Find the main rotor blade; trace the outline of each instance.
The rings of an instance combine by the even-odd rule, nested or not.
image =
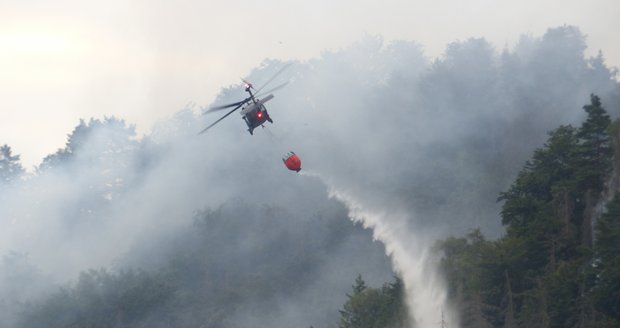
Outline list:
[[[259,94],[255,95],[256,97],[260,97],[266,94],[268,94],[280,89],[287,85],[290,81],[287,81],[267,91],[262,92]]]
[[[268,84],[271,82],[286,69],[292,65],[294,63],[289,63],[284,66],[277,72],[266,82],[259,88],[257,90],[256,88],[254,93],[257,94]]]
[[[238,102],[229,104],[212,107],[211,107],[204,112],[202,113],[204,114],[228,108],[242,105],[251,99],[249,98],[247,98],[243,100]]]
[[[216,121],[208,126],[197,134],[202,134],[215,125],[231,114],[242,106],[242,104],[239,104],[238,106],[233,109]]]

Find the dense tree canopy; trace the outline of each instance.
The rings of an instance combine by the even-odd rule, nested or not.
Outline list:
[[[404,288],[402,280],[397,277],[393,283],[386,283],[382,288],[371,288],[366,285],[361,275],[358,275],[352,288],[352,293],[347,295],[349,299],[347,301],[340,312],[341,316],[338,328],[403,328],[407,327],[409,321],[407,308],[404,302]]]
[[[536,150],[507,191],[500,194],[499,200],[503,202],[501,216],[507,230],[505,236],[495,241],[486,241],[477,230],[465,238],[450,238],[438,244],[444,255],[442,264],[450,284],[450,291],[459,306],[464,327],[502,326],[507,327],[613,327],[620,323],[617,301],[620,291],[618,264],[620,239],[618,231],[618,214],[620,198],[616,197],[608,205],[608,210],[594,225],[595,237],[593,242],[592,232],[599,204],[605,201],[605,195],[617,191],[604,189],[610,187],[613,157],[620,154],[613,154],[609,127],[611,122],[598,97],[592,94],[590,104],[583,107],[588,116],[581,127],[562,126],[551,132],[545,146]]]

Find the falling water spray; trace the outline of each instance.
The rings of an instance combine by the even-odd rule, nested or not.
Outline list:
[[[381,241],[385,246],[386,253],[391,259],[393,268],[402,277],[405,287],[406,303],[409,309],[410,319],[413,327],[440,327],[445,318],[450,327],[458,327],[458,320],[447,301],[447,295],[445,283],[442,276],[438,270],[436,258],[431,254],[430,246],[433,241],[418,234],[413,233],[408,214],[393,208],[385,209],[371,209],[352,193],[336,186],[314,172],[302,171],[305,176],[317,177],[327,186],[329,197],[337,200],[345,205],[348,210],[348,215],[351,220],[361,223],[364,227],[372,230],[374,239]]]

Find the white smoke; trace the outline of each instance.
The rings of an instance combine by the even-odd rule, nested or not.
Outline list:
[[[62,283],[89,268],[110,266],[140,239],[159,241],[162,235],[187,224],[195,210],[216,206],[236,196],[255,203],[295,204],[302,211],[313,211],[317,200],[304,193],[310,186],[283,168],[279,157],[293,149],[302,159],[304,168],[314,168],[328,187],[328,194],[348,206],[350,218],[373,230],[376,239],[382,241],[407,289],[408,303],[418,326],[437,326],[444,311],[452,328],[458,323],[446,300],[446,290],[429,247],[434,239],[461,232],[478,227],[486,234],[501,234],[495,197],[505,188],[531,151],[542,143],[549,128],[581,120],[580,106],[591,92],[600,93],[605,104],[620,104],[619,83],[610,80],[610,72],[604,65],[590,66],[582,54],[583,38],[574,28],[562,27],[530,43],[525,42],[499,55],[483,38],[450,44],[444,57],[430,64],[415,43],[384,44],[380,38],[370,38],[341,51],[325,53],[322,57],[292,67],[289,85],[268,107],[276,124],[250,138],[238,116],[223,121],[206,135],[196,138],[196,133],[216,118],[195,116],[191,109],[183,110],[136,145],[132,138],[122,147],[106,147],[107,141],[117,134],[95,134],[81,142],[86,146],[64,167],[42,173],[0,195],[0,253],[14,252],[10,262],[29,261],[44,274]],[[253,81],[264,81],[285,64],[277,61],[267,61],[248,78]],[[216,104],[238,101],[244,91],[232,88],[222,93]],[[1,286],[14,288],[19,285],[9,280]]]

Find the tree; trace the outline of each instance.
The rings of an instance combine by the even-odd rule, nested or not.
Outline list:
[[[579,164],[580,170],[578,173],[579,182],[582,189],[591,189],[598,194],[603,190],[605,179],[611,171],[612,153],[610,138],[607,130],[611,123],[610,117],[602,106],[599,96],[591,94],[591,104],[582,107],[588,115],[587,119],[582,125],[577,134],[579,141],[578,153],[580,162]]]
[[[389,284],[385,284],[382,288],[368,288],[360,274],[356,279],[355,283],[352,287],[353,293],[348,296],[348,300],[340,311],[341,317],[338,327],[343,328],[397,328],[406,327],[408,322],[408,315],[404,300],[404,290],[402,280],[395,278],[395,282]]]
[[[45,157],[39,168],[41,170],[60,167],[78,161],[82,161],[86,164],[97,165],[122,166],[122,156],[137,148],[135,126],[126,124],[124,120],[113,117],[106,117],[102,120],[92,118],[87,122],[81,118],[80,122],[69,135],[65,147],[52,154]]]
[[[504,201],[501,213],[507,232],[505,236],[493,242],[486,242],[474,233],[464,240],[450,239],[443,243],[444,263],[452,266],[447,270],[451,293],[455,291],[460,304],[464,327],[486,326],[490,323],[494,326],[513,327],[519,325],[530,327],[610,327],[617,323],[620,308],[615,302],[620,296],[620,249],[620,198],[608,208],[608,212],[597,225],[596,257],[592,257],[592,223],[596,205],[601,199],[612,169],[613,155],[609,133],[610,120],[596,95],[592,95],[590,104],[583,107],[588,116],[579,129],[564,125],[551,132],[544,146],[536,150],[507,191],[500,193],[499,201]],[[500,304],[499,312],[485,306],[487,304]]]
[[[356,295],[362,293],[367,287],[360,273],[356,278],[355,283],[352,287],[354,295]]]
[[[462,327],[466,328],[473,327],[494,327],[493,322],[500,322],[499,307],[501,300],[500,291],[492,286],[501,286],[503,281],[498,272],[503,270],[496,266],[498,252],[493,242],[487,241],[479,229],[475,229],[464,238],[450,238],[437,244],[436,248],[442,251],[443,255],[441,262],[441,268],[448,283],[448,297],[459,309]]]
[[[359,301],[361,297],[360,295],[367,289],[365,282],[359,273],[352,288],[353,294],[346,294],[349,299],[344,305],[342,310],[340,310],[341,318],[339,326],[341,328],[349,328],[358,327],[362,324],[359,312],[363,312],[359,308],[363,305],[361,301]]]
[[[576,174],[577,182],[580,193],[583,198],[583,210],[581,226],[581,235],[583,245],[589,248],[592,248],[592,225],[594,208],[599,200],[602,192],[604,188],[604,184],[610,173],[612,168],[612,151],[610,138],[607,130],[611,122],[609,117],[601,104],[599,97],[595,95],[591,95],[591,104],[582,107],[589,115],[578,131],[577,136],[579,140],[579,144],[577,149],[578,169]]]
[[[408,309],[405,301],[404,286],[402,279],[395,277],[395,282],[385,284],[382,288],[382,293],[385,297],[384,312],[385,321],[391,323],[387,327],[408,327]]]
[[[595,229],[596,242],[594,246],[594,258],[596,278],[593,296],[596,309],[611,318],[620,325],[620,290],[620,193],[616,193],[615,197],[607,206],[607,211],[597,222]]]
[[[524,248],[528,270],[537,270],[541,272],[546,269],[553,269],[568,249],[574,248],[574,235],[566,231],[577,230],[573,221],[576,194],[575,189],[575,155],[578,144],[575,128],[569,126],[562,126],[548,134],[549,138],[543,148],[535,150],[533,157],[524,167],[508,191],[500,193],[498,200],[504,201],[502,208],[502,223],[507,226],[507,232],[508,236],[519,240]]]
[[[11,147],[5,144],[0,149],[0,184],[7,184],[18,179],[24,173],[24,169],[20,163],[20,155],[12,155]]]

